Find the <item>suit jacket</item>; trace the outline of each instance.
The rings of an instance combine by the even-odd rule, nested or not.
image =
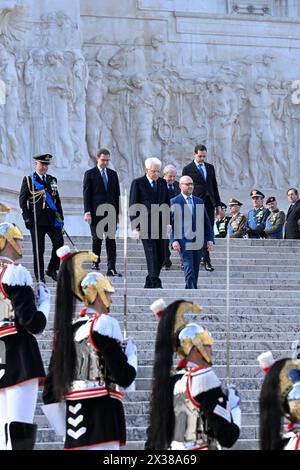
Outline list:
[[[33,222],[34,212],[32,199],[32,181],[31,176],[23,178],[19,196],[19,203],[24,221],[29,221]],[[36,207],[37,225],[54,225],[55,217],[55,212],[51,209],[43,196],[40,197],[36,196]],[[46,174],[46,185],[35,171],[34,177],[49,193],[56,207],[58,213],[63,221],[63,212],[59,194],[57,190],[57,179],[53,176]],[[37,187],[33,188],[38,191]]]
[[[300,225],[300,199],[293,205],[295,206],[289,208],[286,216],[285,233],[284,238],[287,239],[300,239],[300,233],[298,224],[298,220]]]
[[[117,216],[119,213],[119,205],[120,189],[118,176],[116,171],[108,168],[106,169],[108,180],[108,190],[106,191],[99,168],[97,166],[86,171],[84,176],[83,185],[83,190],[84,212],[90,212],[92,217],[92,223],[94,224],[100,217],[96,216],[96,211],[99,205],[104,204],[112,204],[116,211]]]
[[[173,185],[174,189],[170,189],[168,188],[168,191],[170,200],[176,196],[181,193],[181,192],[178,181],[174,181]],[[167,186],[168,187],[168,183]]]
[[[194,188],[193,195],[201,198],[205,203],[208,197],[210,199],[213,206],[216,207],[221,205],[221,202],[219,194],[218,187],[216,179],[215,170],[213,165],[205,162],[205,166],[207,174],[206,180],[201,176],[199,171],[194,161],[191,162],[191,163],[184,167],[182,172],[182,176],[190,176],[194,183]]]
[[[186,201],[182,194],[180,194],[171,200],[171,224],[172,228],[170,237],[171,243],[178,241],[180,244],[182,250],[185,250],[186,242],[190,242],[195,240],[195,236],[192,235],[191,230],[196,233],[198,224],[201,223],[197,219],[197,213],[196,206],[205,204],[201,198],[193,196],[193,204],[194,208],[192,217],[185,220],[186,212],[188,210]],[[204,206],[204,237],[203,244],[207,243],[207,241],[214,241],[213,229]],[[176,223],[177,216],[181,218],[181,225],[179,222],[180,232],[182,233],[177,233],[176,225],[178,224],[178,219]]]
[[[157,183],[157,193],[153,190],[146,175],[142,176],[132,181],[130,190],[129,203],[130,207],[135,204],[139,204],[144,205],[146,209],[146,213],[145,215],[147,219],[148,228],[147,232],[149,237],[151,230],[151,220],[155,225],[155,220],[152,221],[151,214],[151,206],[155,204],[165,204],[170,206],[170,202],[168,190],[166,182],[163,178],[158,178]],[[159,224],[159,233],[161,237],[162,231],[162,218],[161,213],[157,221]],[[135,220],[138,214],[135,215],[135,210],[134,213],[130,214],[130,219],[132,223]],[[133,224],[133,228],[139,229],[143,231],[139,224],[136,228]],[[168,221],[165,222],[168,224]]]

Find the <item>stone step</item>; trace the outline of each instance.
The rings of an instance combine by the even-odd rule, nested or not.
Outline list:
[[[257,355],[266,350],[272,350],[275,359],[290,356],[292,343],[299,338],[300,326],[300,273],[298,269],[298,261],[300,253],[300,241],[264,240],[244,240],[230,240],[230,347],[231,379],[240,391],[243,419],[242,434],[233,449],[242,450],[258,449],[258,402],[261,385],[264,377],[257,364]],[[170,271],[162,270],[161,275],[164,289],[142,289],[146,275],[146,264],[142,244],[128,238],[128,333],[137,343],[139,365],[136,383],[136,392],[125,394],[124,402],[128,431],[128,441],[125,449],[143,449],[149,411],[149,392],[151,388],[157,320],[148,307],[157,298],[162,297],[169,303],[180,298],[185,298],[196,302],[203,306],[204,310],[201,316],[188,314],[186,319],[198,321],[211,331],[215,341],[213,347],[214,369],[222,381],[226,376],[226,335],[227,327],[226,280],[227,240],[217,239],[211,262],[215,267],[215,272],[207,273],[202,266],[199,275],[199,290],[187,292],[184,288],[184,276],[180,268],[179,256],[173,252],[171,257],[173,264]],[[37,449],[62,449],[62,443],[50,428],[40,408],[41,392],[39,398],[35,419],[39,426]],[[56,283],[46,276],[47,283],[52,295],[51,313],[45,334],[39,335],[38,339],[46,366],[48,365],[51,352],[53,328],[53,318]],[[117,289],[110,314],[119,321],[122,329],[123,325],[124,278],[113,278],[112,282]],[[26,238],[23,264],[32,271],[32,250],[30,240]],[[121,273],[123,269],[123,239],[117,239],[117,268]],[[80,249],[91,250],[91,237],[74,237],[74,241]],[[104,247],[100,266],[105,274],[106,266],[106,255]],[[48,242],[45,256],[48,260],[52,251]]]

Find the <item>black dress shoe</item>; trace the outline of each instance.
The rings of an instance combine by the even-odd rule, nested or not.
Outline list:
[[[47,270],[46,273],[46,275],[50,277],[55,281],[57,281],[58,278],[57,273],[54,269],[53,271]]]
[[[122,274],[118,273],[115,269],[109,269],[106,274],[108,276],[118,277],[122,277]]]
[[[203,260],[200,261],[200,266],[204,266],[204,264],[205,264]]]
[[[210,272],[214,271],[214,267],[212,266],[210,262],[206,262],[204,263],[205,269],[206,271],[210,271]]]
[[[99,263],[93,262],[91,268],[93,270],[99,270]]]

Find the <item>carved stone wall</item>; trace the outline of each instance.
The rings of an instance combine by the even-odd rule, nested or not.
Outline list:
[[[269,190],[281,190],[300,183],[300,105],[292,101],[292,82],[300,78],[300,3],[294,0],[134,0],[68,1],[0,0],[0,178],[6,177],[0,188],[1,199],[17,208],[17,195],[23,173],[32,171],[32,155],[48,152],[56,157],[50,171],[58,176],[67,216],[82,218],[81,186],[84,170],[92,165],[96,149],[106,146],[111,151],[112,165],[119,173],[122,185],[128,185],[133,178],[142,174],[144,158],[157,155],[165,163],[175,163],[180,174],[183,165],[191,160],[195,143],[205,143],[209,150],[209,160],[215,165],[220,186],[223,191],[235,189],[239,191],[256,186]]]

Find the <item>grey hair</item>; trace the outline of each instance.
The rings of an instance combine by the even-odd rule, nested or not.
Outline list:
[[[177,170],[175,166],[171,164],[169,164],[165,166],[163,172],[164,175],[170,171],[175,171],[177,174]]]
[[[145,167],[146,169],[150,169],[152,165],[159,165],[160,169],[162,164],[161,161],[156,157],[150,157],[145,160]]]

